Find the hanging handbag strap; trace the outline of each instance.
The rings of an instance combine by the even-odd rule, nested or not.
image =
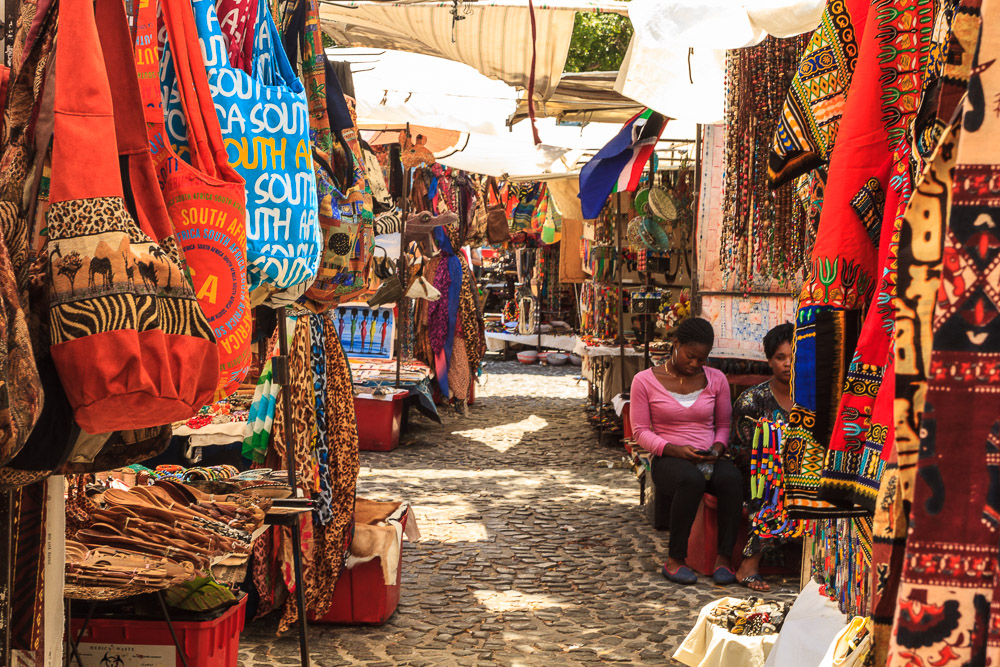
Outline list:
[[[97,28],[112,98],[118,154],[127,158],[121,165],[126,203],[140,227],[154,239],[159,240],[172,235],[173,231],[152,163],[133,49],[133,41],[124,4],[117,0],[97,0],[94,9],[94,22]]]
[[[170,0],[161,0],[163,19],[167,34],[181,101],[187,125],[191,165],[209,177],[230,180],[241,179],[229,163],[218,117],[214,106],[191,3],[186,1]]]
[[[111,90],[105,71],[104,59],[99,49],[100,39],[92,10],[93,6],[89,0],[62,0],[59,10],[59,35],[55,47],[57,65],[54,73],[56,80],[54,111],[53,164],[59,166],[52,171],[50,198],[51,203],[99,197],[123,197],[122,179],[118,169],[117,141],[112,143],[108,138],[117,136]],[[84,117],[87,123],[77,122]]]
[[[506,209],[507,203],[503,201],[496,179],[491,176],[487,176],[488,185],[492,190],[497,200],[498,204],[502,206]]]

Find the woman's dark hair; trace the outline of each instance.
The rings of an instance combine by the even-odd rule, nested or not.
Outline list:
[[[676,342],[681,345],[692,343],[705,345],[712,349],[714,342],[714,330],[710,322],[703,318],[697,317],[693,317],[684,320],[679,324],[676,330],[675,335]]]
[[[786,343],[792,344],[794,333],[794,325],[791,323],[784,323],[773,328],[766,334],[763,340],[764,351],[767,359],[772,359],[780,346]]]

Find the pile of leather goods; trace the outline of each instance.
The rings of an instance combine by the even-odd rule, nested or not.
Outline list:
[[[245,496],[214,496],[177,482],[164,480],[153,486],[137,486],[130,490],[110,489],[92,498],[88,524],[73,535],[73,549],[67,551],[67,580],[77,586],[123,587],[134,590],[164,588],[214,573],[215,568],[230,570],[248,562],[253,533],[262,526],[271,500]]]

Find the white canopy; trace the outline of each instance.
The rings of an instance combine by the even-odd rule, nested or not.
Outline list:
[[[441,57],[467,64],[489,77],[523,89],[528,89],[532,55],[531,22],[527,0],[496,0],[492,2],[460,2],[454,16],[452,2],[411,3],[354,1],[321,4],[322,28],[341,46],[371,47],[391,49]],[[548,99],[558,84],[567,56],[577,10],[625,13],[626,2],[573,0],[556,0],[535,5],[536,41],[535,94],[538,99]]]
[[[328,58],[351,62],[360,124],[410,124],[480,134],[507,135],[506,119],[517,108],[517,89],[502,82],[488,78],[468,65],[437,57],[384,49],[335,48],[327,50]]]
[[[616,84],[617,91],[668,116],[707,124],[721,122],[724,114],[724,86],[725,50],[755,45],[770,35],[783,38],[811,31],[818,26],[825,4],[823,0],[644,0],[631,0],[628,11],[635,32]]]
[[[490,79],[469,66],[441,58],[387,50],[337,48],[328,50],[329,58],[350,61],[357,95],[358,125],[363,129],[386,129],[385,135],[393,139],[394,131],[410,123],[414,133],[431,127],[462,133],[447,148],[438,142],[432,148],[441,163],[472,172],[521,179],[550,178],[576,173],[585,160],[608,142],[620,129],[621,123],[592,123],[585,125],[561,125],[553,118],[539,119],[538,124],[542,145],[534,146],[529,123],[522,121],[508,129],[507,120],[517,107],[518,91],[508,84]],[[694,139],[694,125],[671,120],[664,135],[673,139]]]

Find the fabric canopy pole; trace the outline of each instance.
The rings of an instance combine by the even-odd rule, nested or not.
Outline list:
[[[295,440],[292,428],[292,417],[293,413],[290,388],[291,384],[289,341],[287,333],[287,320],[289,309],[281,306],[277,311],[277,318],[279,345],[279,355],[272,359],[274,380],[280,384],[285,418],[283,424],[285,442],[289,484],[292,491],[292,498],[298,498],[296,461],[294,456]],[[308,611],[306,606],[303,576],[301,532],[298,516],[291,523],[293,563],[298,609],[300,659],[303,667],[310,665],[306,624]]]
[[[627,371],[625,361],[624,310],[623,269],[624,264],[622,254],[623,250],[622,235],[622,227],[626,216],[622,210],[622,198],[620,190],[616,195],[616,213],[615,217],[616,239],[616,253],[618,296],[619,300],[618,317],[618,338],[620,362],[621,394],[623,398],[627,398],[629,393],[626,383]]]

